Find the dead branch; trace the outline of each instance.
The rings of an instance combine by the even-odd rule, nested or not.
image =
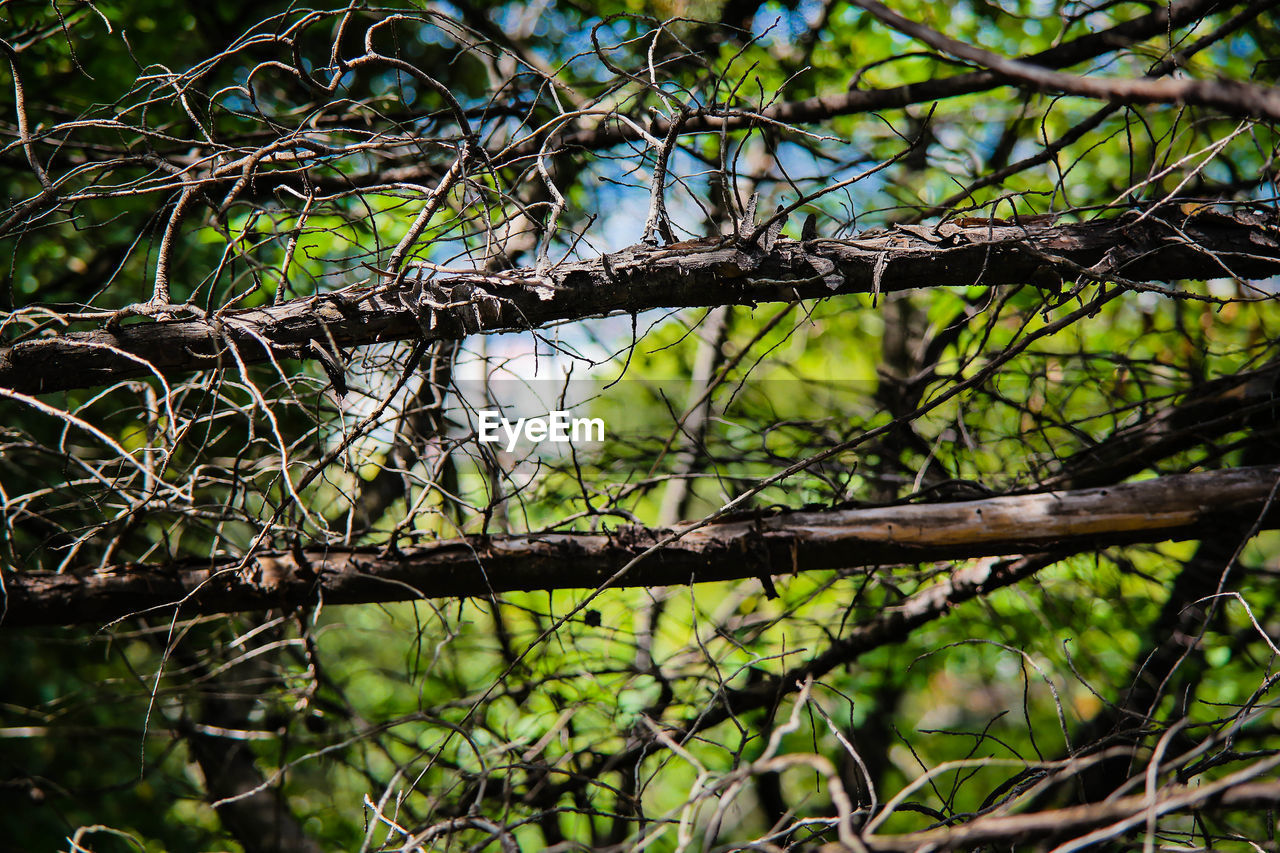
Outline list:
[[[230,311],[214,317],[133,324],[110,331],[72,333],[22,342],[0,350],[0,386],[26,394],[98,385],[147,374],[214,368],[275,358],[315,358],[312,343],[350,347],[403,339],[458,339],[472,333],[527,330],[566,320],[660,308],[784,302],[842,294],[944,286],[997,285],[1045,280],[1046,259],[1061,261],[1066,277],[1083,268],[1102,280],[1118,276],[1143,282],[1227,277],[1256,278],[1280,272],[1280,236],[1274,223],[1250,214],[1228,215],[1206,211],[1165,222],[1152,214],[1140,221],[1127,217],[1064,225],[976,220],[866,232],[854,239],[778,240],[770,251],[713,237],[665,248],[635,246],[588,261],[562,264],[545,273],[530,268],[503,273],[463,272],[400,284],[391,283],[288,301],[264,308]]]
[[[1258,467],[1174,476],[1096,489],[1006,496],[974,501],[752,516],[699,527],[651,553],[618,582],[618,586],[654,586],[783,575],[797,572],[1051,551],[1069,553],[1120,544],[1197,538],[1229,521],[1265,512],[1265,527],[1280,519],[1270,505],[1280,468]],[[306,550],[306,567],[286,553],[259,557],[251,577],[234,572],[226,564],[147,566],[128,564],[84,575],[37,572],[10,573],[5,579],[5,624],[12,626],[105,622],[152,609],[179,606],[184,615],[253,610],[301,605],[319,600],[332,604],[486,595],[508,591],[595,588],[671,531],[634,527],[603,533],[544,533],[448,540],[392,555],[369,550]]]
[[[1009,79],[1034,88],[1103,100],[1112,103],[1180,103],[1210,106],[1235,116],[1280,119],[1280,97],[1274,88],[1233,81],[1211,81],[1164,79],[1107,79],[1089,78],[1048,69],[1031,62],[1012,60],[957,40],[903,17],[875,0],[854,0],[855,3],[895,29],[948,54],[973,62]]]
[[[1232,786],[1219,783],[1200,786],[1170,786],[1153,797],[1138,795],[1112,801],[1016,815],[996,815],[979,818],[959,826],[906,834],[863,837],[863,841],[872,851],[942,851],[988,844],[1006,844],[1059,837],[1117,826],[1114,835],[1143,824],[1149,813],[1157,816],[1222,807],[1274,807],[1280,800],[1280,782],[1246,782]]]

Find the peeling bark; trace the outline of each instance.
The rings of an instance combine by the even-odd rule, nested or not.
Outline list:
[[[560,321],[662,308],[789,302],[835,295],[933,287],[1030,283],[1051,288],[1060,280],[1045,269],[1054,263],[1068,280],[1083,268],[1101,280],[1168,281],[1226,277],[1256,278],[1280,274],[1280,227],[1254,214],[1227,215],[1206,211],[1164,222],[1155,214],[1139,221],[1135,216],[1064,225],[976,220],[866,232],[853,239],[779,240],[768,250],[711,237],[661,248],[634,246],[587,261],[562,264],[544,272],[528,269],[497,273],[473,272],[399,284],[391,283],[297,299],[265,308],[229,311],[201,319],[134,323],[112,331],[76,332],[0,347],[0,387],[31,394],[99,385],[133,377],[235,365],[232,347],[246,364],[279,358],[315,358],[315,351],[405,339],[459,339],[469,334],[529,330]]]
[[[552,533],[454,539],[388,556],[373,550],[305,550],[305,566],[289,554],[260,555],[246,572],[234,571],[235,563],[156,566],[123,565],[86,575],[18,571],[4,576],[4,624],[11,626],[106,622],[150,609],[180,607],[181,616],[293,606],[321,600],[329,605],[483,595],[512,591],[600,588],[621,568],[642,553],[651,552],[613,585],[650,586],[761,577],[805,571],[1051,551],[1070,554],[1120,544],[1198,538],[1245,518],[1263,516],[1263,527],[1276,527],[1280,517],[1271,504],[1280,468],[1268,466],[1172,476],[1102,488],[1018,495],[962,502],[754,515],[688,529],[680,538],[659,545],[674,529],[623,528],[606,533]]]

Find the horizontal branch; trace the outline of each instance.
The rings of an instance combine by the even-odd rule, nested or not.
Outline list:
[[[1112,545],[1194,538],[1267,510],[1264,527],[1280,520],[1269,504],[1280,467],[1256,467],[1175,476],[1103,488],[998,497],[984,500],[739,517],[688,530],[677,541],[653,548],[670,530],[627,527],[605,533],[553,533],[453,539],[391,555],[371,550],[304,550],[302,562],[287,554],[259,556],[244,573],[233,570],[234,563],[119,566],[85,575],[10,571],[4,575],[4,624],[14,626],[106,622],[150,609],[181,607],[181,616],[303,605],[317,600],[337,604],[474,596],[516,591],[597,588],[640,553],[653,550],[617,582],[616,586],[654,586],[753,578],[811,571],[1050,551],[1061,553],[1087,551]]]
[[[1259,278],[1280,273],[1280,235],[1274,223],[1250,214],[1231,216],[1208,211],[1173,222],[1131,216],[1065,225],[966,220],[935,226],[901,226],[889,231],[866,232],[853,239],[778,240],[769,250],[709,237],[665,247],[635,246],[591,260],[561,264],[547,271],[525,269],[496,274],[461,272],[398,285],[391,284],[297,299],[269,307],[225,312],[203,319],[135,323],[112,331],[70,333],[0,348],[0,387],[30,394],[92,386],[140,376],[279,359],[314,357],[314,348],[349,347],[402,339],[456,339],[472,333],[531,330],[555,322],[648,309],[796,301],[840,294],[942,286],[997,285],[1053,281],[1045,268],[1056,259],[1069,279],[1073,268],[1144,282],[1224,277]]]
[[[1076,833],[1097,832],[1097,842],[1145,828],[1147,820],[1169,815],[1216,808],[1265,809],[1280,805],[1280,782],[1242,782],[1232,785],[1221,785],[1221,781],[1199,786],[1171,786],[1152,797],[1136,795],[1116,800],[1023,814],[982,817],[958,826],[898,835],[870,835],[862,839],[869,851],[902,851],[970,849],[988,845],[1004,846],[1044,839],[1069,837]]]

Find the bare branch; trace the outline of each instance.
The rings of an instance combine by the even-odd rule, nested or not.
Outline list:
[[[1231,80],[1211,81],[1160,79],[1099,79],[1054,71],[1030,62],[1011,60],[952,38],[903,17],[875,0],[851,0],[894,28],[954,56],[976,63],[1008,78],[1043,90],[1056,91],[1118,103],[1166,103],[1211,106],[1229,115],[1280,120],[1280,93],[1273,87],[1263,87]]]
[[[1280,272],[1280,242],[1274,226],[1249,215],[1230,216],[1206,211],[1173,224],[1152,215],[1138,225],[1126,217],[1067,225],[975,220],[864,233],[858,239],[778,240],[770,253],[721,241],[662,248],[636,246],[590,261],[561,264],[552,270],[553,288],[531,268],[502,273],[459,272],[401,286],[380,286],[288,301],[265,308],[229,311],[220,317],[124,326],[117,332],[74,333],[20,343],[0,350],[0,386],[29,394],[102,384],[147,373],[139,358],[163,372],[220,367],[231,344],[245,363],[262,362],[272,353],[279,358],[310,358],[310,341],[347,347],[401,339],[456,339],[472,333],[525,330],[564,320],[658,308],[784,302],[850,293],[890,292],[923,287],[1015,284],[1042,279],[1046,257],[1063,261],[1062,273],[1070,278],[1088,269],[1103,280],[1156,281],[1222,277],[1259,278]],[[833,291],[827,282],[830,268],[844,281]],[[456,301],[449,295],[461,286],[469,295]]]
[[[1280,518],[1266,503],[1280,469],[1263,467],[1167,477],[1097,489],[1009,496],[976,501],[757,516],[700,526],[652,553],[613,585],[652,586],[746,578],[824,569],[841,569],[1042,551],[1073,552],[1118,544],[1195,538],[1225,521],[1265,511],[1267,528]],[[486,595],[515,590],[594,588],[671,531],[623,527],[608,534],[548,533],[451,540],[389,556],[370,550],[306,550],[304,566],[291,554],[259,556],[256,583],[220,565],[121,566],[85,575],[25,572],[7,578],[7,624],[13,626],[113,620],[134,613],[181,604],[183,612],[210,613],[299,605],[318,598],[330,604]]]
[[[982,817],[959,826],[899,835],[875,835],[862,838],[868,849],[875,851],[902,851],[971,849],[974,845],[1009,844],[1061,837],[1107,828],[1088,843],[1116,834],[1145,820],[1150,811],[1162,815],[1229,807],[1260,808],[1273,807],[1280,802],[1280,782],[1244,782],[1229,776],[1224,782],[1196,787],[1184,786],[1164,788],[1154,800],[1146,795],[1136,795],[1112,801],[1012,815]],[[1246,777],[1264,772],[1265,766],[1245,772]],[[1082,849],[1071,845],[1063,845],[1060,850]]]

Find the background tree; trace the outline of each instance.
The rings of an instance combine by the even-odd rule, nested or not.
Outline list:
[[[275,3],[0,5],[10,97],[1,124],[0,517],[5,838],[18,849],[674,849],[1207,848],[1274,846],[1277,589],[1277,412],[1276,3],[895,3],[728,3],[659,6],[487,3],[309,9]],[[480,411],[538,415],[558,407],[607,424],[607,438],[564,447],[480,441]]]

